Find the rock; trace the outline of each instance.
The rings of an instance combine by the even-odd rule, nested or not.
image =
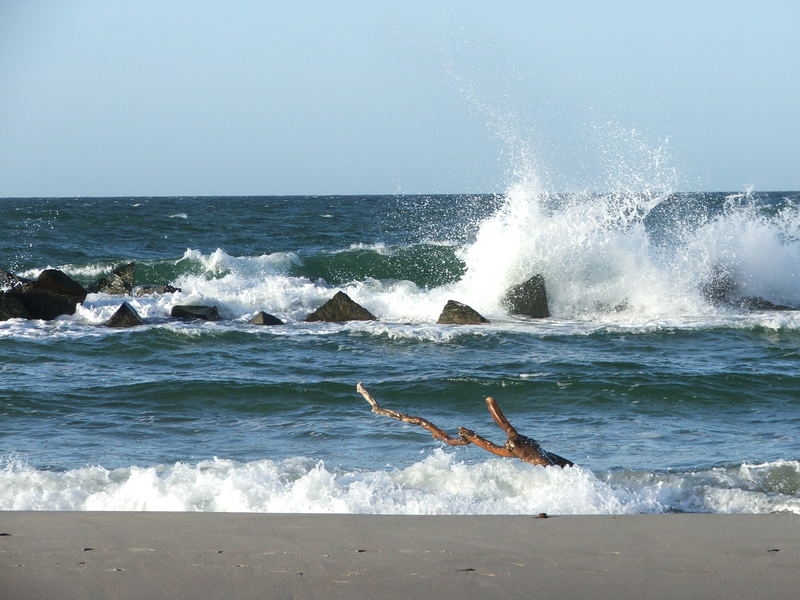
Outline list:
[[[617,304],[612,308],[613,312],[624,312],[630,309],[630,305],[628,300],[626,299],[627,300],[623,300]]]
[[[42,271],[36,281],[36,287],[74,300],[76,304],[81,303],[86,299],[87,292],[79,283],[72,279],[60,270],[50,269]]]
[[[174,305],[171,310],[171,317],[175,318],[184,319],[218,320],[219,316],[218,311],[216,306],[190,305]]]
[[[31,318],[30,312],[24,304],[12,293],[0,292],[0,321],[16,318],[29,319]]]
[[[63,314],[74,314],[77,304],[82,303],[86,297],[86,292],[84,288],[61,271],[49,269],[42,272],[35,281],[26,281],[15,286],[7,293],[16,297],[29,311],[31,319],[51,320]]]
[[[270,326],[275,325],[282,325],[285,323],[283,321],[276,317],[263,311],[259,311],[249,322],[250,324],[261,325],[266,325]]]
[[[134,278],[135,263],[128,263],[115,268],[108,277],[102,278],[87,286],[88,293],[104,293],[114,295],[126,295],[131,293],[133,288]]]
[[[181,292],[181,289],[170,285],[138,285],[131,291],[135,297],[141,297],[151,295],[162,295],[168,293],[172,293]]]
[[[68,314],[74,314],[76,307],[76,302],[65,296],[58,295],[48,291],[37,288],[34,284],[26,284],[15,289],[11,294],[19,300],[26,308],[29,312],[29,318],[34,319],[51,320],[61,315]]]
[[[453,300],[449,300],[443,309],[437,321],[438,324],[481,324],[490,322],[476,311],[467,305]]]
[[[107,327],[117,327],[121,328],[138,326],[143,324],[143,322],[137,311],[127,302],[123,302],[117,310],[103,325]]]
[[[0,289],[12,289],[25,283],[32,283],[32,280],[20,277],[11,272],[0,269]]]
[[[377,320],[374,315],[357,303],[352,300],[348,295],[340,290],[333,298],[324,304],[315,311],[306,317],[305,322],[315,322],[319,321],[330,322],[360,321],[369,320]]]
[[[740,298],[736,303],[741,309],[755,311],[776,311],[797,310],[796,308],[784,305],[775,304],[761,297],[754,296]]]
[[[544,279],[541,275],[537,274],[527,280],[509,289],[503,298],[503,302],[510,314],[525,316],[536,318],[546,318],[550,316],[547,296]]]

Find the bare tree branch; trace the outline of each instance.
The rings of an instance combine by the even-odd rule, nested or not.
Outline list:
[[[468,429],[463,427],[459,428],[459,437],[451,436],[439,427],[421,417],[409,415],[381,407],[361,383],[359,382],[356,389],[367,401],[371,405],[373,413],[389,417],[404,422],[421,426],[430,432],[434,438],[455,446],[472,443],[494,454],[504,457],[514,457],[526,462],[543,466],[574,466],[572,462],[556,454],[548,452],[542,448],[536,440],[518,433],[502,412],[497,402],[491,397],[486,398],[487,407],[495,422],[503,429],[507,436],[505,446],[499,446]]]
[[[431,432],[434,439],[441,440],[451,445],[466,445],[470,442],[461,437],[453,437],[443,430],[427,420],[417,416],[412,416],[389,409],[381,407],[361,383],[359,382],[356,389],[367,401],[372,407],[372,412],[381,415],[386,416],[404,422],[420,426]]]

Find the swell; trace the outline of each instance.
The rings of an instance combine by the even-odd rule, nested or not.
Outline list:
[[[460,279],[466,269],[463,263],[456,255],[456,250],[450,246],[420,244],[407,247],[402,247],[374,249],[370,248],[353,248],[336,252],[306,256],[289,271],[291,275],[313,280],[322,279],[332,286],[370,279],[383,280],[399,280],[410,281],[422,288],[432,288],[454,283]]]

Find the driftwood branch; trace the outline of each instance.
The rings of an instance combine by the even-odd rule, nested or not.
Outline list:
[[[493,419],[505,431],[507,438],[506,443],[502,446],[497,445],[472,431],[463,427],[459,428],[457,437],[449,434],[437,426],[423,418],[402,413],[382,407],[371,395],[360,381],[356,388],[372,407],[372,412],[404,422],[421,426],[430,432],[434,438],[455,446],[472,443],[494,454],[504,457],[514,457],[526,462],[543,466],[573,466],[572,462],[556,454],[548,452],[542,448],[536,440],[519,434],[502,412],[496,400],[491,397],[486,398],[487,407]]]
[[[469,442],[462,437],[454,437],[432,423],[420,417],[407,415],[393,410],[381,407],[361,383],[359,382],[356,389],[367,401],[371,405],[373,413],[389,417],[404,422],[420,426],[431,432],[434,439],[441,440],[451,445],[467,445]]]

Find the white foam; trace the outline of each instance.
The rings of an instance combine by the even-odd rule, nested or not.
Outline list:
[[[468,268],[459,282],[429,289],[407,281],[382,281],[368,279],[337,286],[291,274],[303,261],[296,253],[282,252],[253,256],[232,256],[220,248],[208,254],[188,248],[177,263],[187,262],[187,272],[171,283],[183,291],[149,298],[126,298],[144,319],[166,318],[174,304],[209,304],[217,306],[223,319],[245,321],[260,309],[275,315],[296,328],[285,333],[328,332],[324,326],[301,324],[305,317],[341,290],[376,315],[382,324],[356,324],[351,327],[391,338],[413,338],[446,342],[458,334],[484,335],[494,331],[519,332],[542,336],[604,332],[639,333],[684,329],[723,328],[800,330],[800,313],[789,311],[748,312],[709,304],[698,291],[716,267],[732,275],[741,296],[761,296],[778,303],[800,306],[800,205],[788,203],[775,214],[766,214],[751,193],[733,196],[716,216],[673,229],[668,243],[653,240],[645,219],[663,197],[653,192],[617,192],[600,195],[577,194],[565,199],[552,199],[535,176],[527,174],[510,187],[499,211],[481,223],[475,240],[458,252]],[[530,321],[509,316],[500,302],[505,289],[539,272],[545,277],[552,319]],[[434,325],[442,308],[450,298],[467,303],[492,321],[490,325],[453,332],[451,327]],[[74,315],[57,319],[95,325],[105,321],[121,302],[119,297],[93,293]],[[0,323],[0,335],[37,336],[52,329],[59,335],[77,334],[61,324],[43,325]],[[96,277],[108,271],[108,265],[61,266],[69,274]],[[390,254],[396,249],[381,243],[356,243],[348,247]],[[39,271],[28,271],[22,275],[35,278]],[[613,308],[624,303],[625,309],[615,313]]]
[[[372,251],[380,255],[389,255],[393,253],[395,249],[389,247],[383,243],[353,243],[346,249],[335,250],[332,253],[336,254],[348,251],[359,250],[365,250]]]
[[[189,261],[194,261],[200,264],[203,270],[208,274],[221,274],[232,272],[241,276],[252,277],[257,277],[284,273],[294,265],[300,264],[300,259],[296,254],[288,252],[281,252],[256,256],[234,257],[219,248],[206,256],[199,250],[187,248],[183,256],[176,262]]]
[[[453,454],[437,449],[429,456],[405,469],[363,470],[356,471],[331,468],[321,462],[302,457],[276,461],[266,459],[244,463],[217,458],[193,464],[179,463],[149,467],[103,468],[96,465],[62,472],[34,469],[17,460],[6,460],[0,475],[0,510],[103,510],[283,512],[413,514],[601,514],[648,513],[681,510],[700,512],[741,512],[752,513],[786,511],[800,514],[797,483],[800,472],[799,461],[783,461],[696,473],[659,475],[650,473],[612,474],[600,477],[580,467],[562,469],[538,467],[496,458],[472,465],[456,461]],[[778,492],[769,481],[776,473],[791,475],[794,487]],[[724,479],[734,477],[752,478],[735,485]]]
[[[610,319],[645,324],[655,319],[714,317],[722,310],[705,301],[699,290],[714,268],[722,268],[734,278],[739,296],[761,296],[778,303],[800,305],[800,207],[790,205],[771,217],[764,215],[750,195],[744,201],[730,202],[721,214],[703,223],[682,223],[677,231],[669,231],[668,242],[654,243],[645,218],[666,197],[637,192],[617,192],[600,195],[578,194],[559,199],[552,199],[532,175],[511,186],[500,210],[481,224],[475,242],[460,251],[467,268],[466,274],[452,292],[481,312],[502,312],[500,301],[506,289],[538,273],[546,280],[551,314],[563,319],[585,316],[605,318],[615,306],[624,305],[626,310]]]

